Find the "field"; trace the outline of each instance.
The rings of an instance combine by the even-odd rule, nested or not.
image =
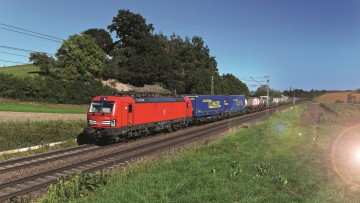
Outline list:
[[[86,114],[88,106],[89,105],[75,105],[53,104],[42,103],[30,102],[23,102],[15,100],[5,99],[0,99],[0,111],[24,112],[28,112],[47,113],[58,113],[79,114]]]
[[[354,125],[358,123],[360,123],[360,108],[356,106],[348,104],[336,104],[328,103],[322,105],[329,111],[326,113],[322,113],[320,116],[320,122],[324,124],[328,124],[347,125]]]
[[[27,76],[33,74],[38,74],[40,70],[39,68],[29,64],[30,65],[21,65],[6,67],[0,67],[0,73],[10,74],[18,76]]]
[[[321,96],[317,99],[317,103],[346,103],[348,102],[348,98],[349,94],[355,97],[355,102],[360,102],[360,93],[350,92],[338,92],[334,93],[327,93]]]
[[[341,150],[347,142],[342,142],[338,135],[344,136],[344,127],[337,125],[300,125],[300,119],[307,105],[302,105],[291,110],[277,114],[255,126],[242,129],[221,140],[206,144],[202,147],[191,151],[187,151],[172,159],[164,158],[157,161],[150,162],[131,167],[126,171],[117,173],[101,191],[76,201],[81,202],[356,202],[360,194],[356,179],[350,179],[360,175],[356,167],[341,159]],[[353,127],[351,132],[358,131],[360,127]],[[333,146],[335,139],[339,146]],[[348,176],[346,170],[353,172]]]

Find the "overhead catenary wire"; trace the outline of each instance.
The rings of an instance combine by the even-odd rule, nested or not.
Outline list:
[[[2,60],[0,59],[1,62],[13,63],[18,64],[23,64],[24,65],[28,63],[14,61]]]
[[[13,28],[24,31],[35,34],[47,37],[47,38],[51,38],[55,40],[65,41],[64,40],[64,39],[57,37],[52,36],[50,35],[44,34],[37,32],[29,30],[22,28],[21,28],[14,26],[10,25],[0,22],[0,25]]]
[[[9,49],[19,51],[31,53],[40,53],[39,51],[36,51],[25,49],[13,47],[8,46],[0,45],[0,48]],[[56,56],[55,55],[55,54],[46,53],[46,52],[41,52],[41,53],[45,53],[48,55]]]
[[[28,56],[17,54],[6,52],[0,51],[0,53],[11,55],[17,56],[26,57],[28,58],[30,56]]]
[[[44,37],[31,34],[22,32],[20,31],[18,31],[6,28],[0,26],[0,29],[2,29],[18,33],[30,36],[33,36],[34,37],[43,39],[55,42],[62,43],[62,41],[58,40],[51,39]]]
[[[241,76],[243,77],[238,77],[239,79],[242,78],[248,79],[249,78],[266,78],[266,76],[261,76],[255,77],[249,76],[245,77],[247,76]]]
[[[249,79],[241,79],[241,81],[254,82],[253,80]],[[260,82],[267,82],[265,81],[261,81],[263,80],[259,81]]]

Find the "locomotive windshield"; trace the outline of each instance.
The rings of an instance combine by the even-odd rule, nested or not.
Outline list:
[[[103,102],[97,101],[93,101],[91,104],[89,112],[94,113],[112,113],[113,107],[115,102],[111,101],[101,101]]]

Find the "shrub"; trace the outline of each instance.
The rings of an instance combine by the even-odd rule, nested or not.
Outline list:
[[[51,185],[49,186],[47,195],[40,202],[64,202],[81,197],[107,184],[110,179],[111,175],[108,173],[101,171],[95,174],[91,174],[87,173],[83,174],[82,173],[78,173],[69,179],[63,177],[58,180],[56,185]]]
[[[75,104],[88,104],[94,96],[101,95],[111,95],[115,90],[115,89],[102,85],[101,81],[93,80],[86,83],[78,81],[65,81],[52,78],[39,76],[35,77],[24,77],[22,78],[7,74],[0,74],[0,97],[15,99],[23,101],[45,102],[50,103]]]

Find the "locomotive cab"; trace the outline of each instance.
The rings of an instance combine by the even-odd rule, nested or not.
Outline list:
[[[99,101],[92,101],[89,108],[88,115],[88,124],[89,126],[94,125],[94,127],[102,127],[102,126],[106,127],[110,126],[111,127],[115,127],[116,125],[116,118],[114,114],[115,105],[115,101],[107,101],[105,96]]]
[[[118,141],[120,137],[124,137],[127,131],[127,126],[131,125],[133,121],[133,108],[134,102],[133,98],[129,97],[102,96],[98,96],[93,99],[90,105],[87,113],[87,117],[88,125],[83,131],[83,137],[84,143],[88,143],[97,142],[100,140],[107,142],[114,142]],[[80,144],[83,142],[79,142],[79,138],[78,137],[78,143]]]

